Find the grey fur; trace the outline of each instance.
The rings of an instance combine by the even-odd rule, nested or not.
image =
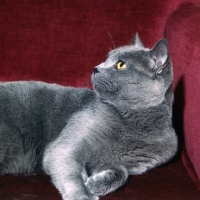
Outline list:
[[[40,82],[9,82],[0,84],[0,174],[15,173],[30,173],[42,168],[50,175],[54,184],[60,192],[64,200],[97,200],[101,196],[114,191],[125,183],[129,175],[143,173],[168,161],[175,155],[177,148],[177,139],[171,122],[173,97],[172,86],[173,77],[170,59],[168,53],[167,43],[165,39],[161,40],[153,49],[145,49],[137,34],[135,44],[118,48],[110,52],[106,61],[95,68],[92,78],[94,90],[84,89],[79,89]],[[126,62],[126,68],[119,70],[115,68],[118,61]]]

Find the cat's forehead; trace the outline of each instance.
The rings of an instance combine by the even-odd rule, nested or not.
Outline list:
[[[126,46],[120,47],[111,51],[110,52],[106,61],[106,62],[101,65],[103,67],[108,68],[112,66],[118,62],[118,61],[122,61],[126,63],[126,64],[131,63],[131,67],[132,66],[139,71],[141,71],[145,73],[149,73],[151,74],[155,64],[153,60],[151,59],[150,58],[150,49],[134,45],[128,45],[130,46]]]
[[[120,47],[109,52],[108,57],[109,58],[113,60],[118,59],[121,57],[126,56],[126,57],[131,56],[135,54],[137,54],[143,52],[149,51],[149,49],[140,47],[133,45],[130,45],[126,46]]]

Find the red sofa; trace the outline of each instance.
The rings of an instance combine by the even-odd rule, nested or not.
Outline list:
[[[115,200],[121,199],[140,200],[190,200],[200,200],[200,88],[200,0],[117,0],[113,1],[107,0],[0,0],[0,81],[31,80],[37,80],[79,87],[91,87],[90,76],[95,66],[104,60],[109,50],[122,45],[129,44],[134,34],[138,32],[145,46],[152,47],[160,38],[167,37],[169,48],[174,70],[174,90],[175,94],[174,113],[174,125],[179,138],[179,151],[176,157],[166,165],[139,176],[131,176],[129,182],[121,189],[112,194],[102,197],[102,199]],[[21,200],[38,199],[61,199],[60,195],[51,183],[49,177],[42,172],[32,175],[8,175],[0,177],[0,199],[11,200],[17,199]]]

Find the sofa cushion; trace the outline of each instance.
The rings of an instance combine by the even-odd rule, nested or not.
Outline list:
[[[189,176],[183,165],[181,160],[174,163],[148,172],[142,175],[132,176],[124,187],[113,193],[100,198],[100,200],[123,200],[121,199],[130,200],[195,200],[200,200],[200,193],[196,187],[194,183]],[[16,176],[8,175],[1,177],[0,182],[0,199],[5,200],[12,200],[16,199],[25,200],[61,200],[61,197],[55,187],[51,184],[50,179],[48,176],[42,173],[35,175],[22,175]]]
[[[193,164],[199,179],[200,177],[200,91],[200,24],[200,4],[190,4],[186,3],[181,5],[170,17],[167,24],[166,31],[166,36],[168,40],[170,52],[173,63],[175,82],[174,80],[175,100],[175,106],[174,113],[176,117],[175,123],[182,124],[182,128],[185,148],[190,159]]]

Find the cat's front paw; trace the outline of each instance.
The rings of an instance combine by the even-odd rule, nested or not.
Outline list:
[[[109,194],[109,188],[110,190],[109,184],[106,184],[106,179],[105,181],[106,177],[102,174],[107,172],[102,172],[100,173],[95,175],[88,178],[85,184],[88,189],[89,189],[91,194],[99,196],[103,196],[107,194],[108,192]]]
[[[94,195],[95,194],[99,196],[102,196],[102,194],[99,187],[98,186],[98,185],[94,179],[95,178],[92,177],[88,178],[88,179],[85,184],[87,185],[85,186],[89,189],[90,193]]]

